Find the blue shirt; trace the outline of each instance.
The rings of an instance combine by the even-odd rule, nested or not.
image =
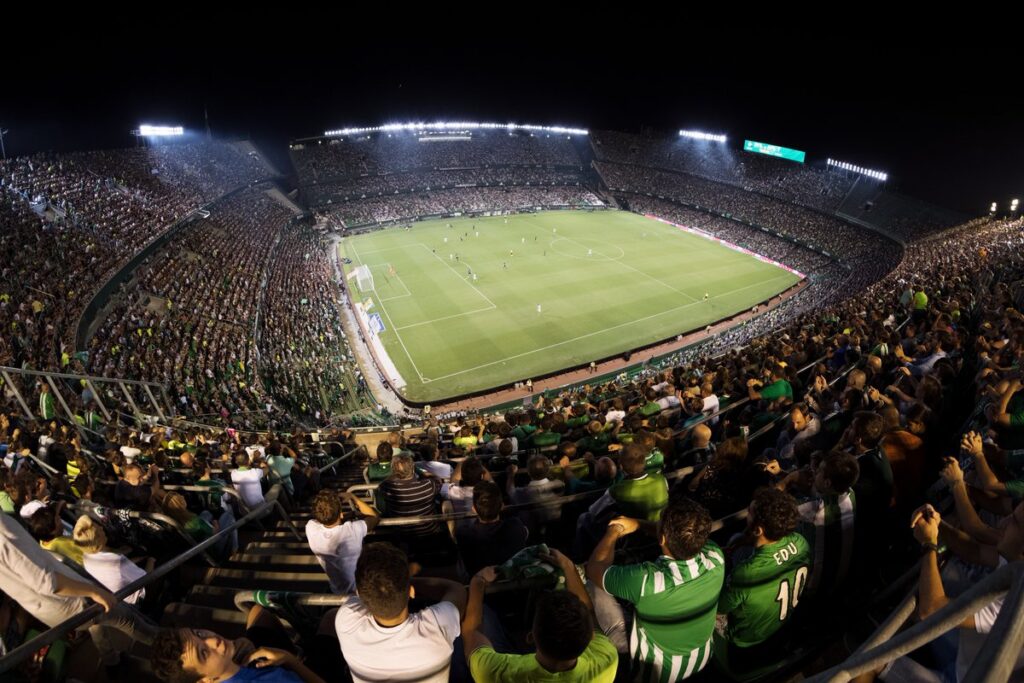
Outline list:
[[[258,681],[261,683],[302,683],[302,679],[298,675],[291,671],[282,667],[276,666],[262,668],[242,667],[236,674],[222,683],[239,683],[247,681]]]

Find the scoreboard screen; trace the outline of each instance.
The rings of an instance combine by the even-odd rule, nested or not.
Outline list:
[[[794,161],[804,163],[806,155],[805,152],[766,143],[749,140],[745,140],[743,150],[749,152],[758,153]]]

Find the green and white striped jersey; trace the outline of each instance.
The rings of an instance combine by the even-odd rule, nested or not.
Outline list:
[[[849,572],[854,550],[856,500],[855,493],[851,490],[840,495],[830,495],[805,501],[799,505],[798,509],[802,522],[798,530],[808,541],[811,547],[812,564],[807,589],[807,598],[821,591],[823,595],[829,594],[844,582]]]
[[[683,680],[702,670],[710,659],[717,604],[725,576],[724,557],[720,548],[709,540],[698,554],[687,560],[677,560],[664,556],[655,561],[633,565],[608,567],[603,578],[604,589],[611,594],[634,604],[636,613],[630,638],[630,645],[636,680],[652,683],[670,683]]]

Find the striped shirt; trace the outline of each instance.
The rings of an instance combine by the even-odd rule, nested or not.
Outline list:
[[[844,582],[848,574],[853,555],[855,531],[856,496],[852,490],[837,496],[830,495],[805,501],[799,505],[798,510],[802,522],[798,530],[810,543],[812,563],[806,593],[809,598],[821,590],[825,594],[830,593]]]
[[[688,678],[702,670],[710,660],[717,605],[725,574],[723,553],[714,542],[708,541],[698,554],[687,560],[676,560],[663,555],[657,561],[625,566],[609,566],[603,577],[604,588],[612,595],[635,604],[636,613],[630,638],[630,647],[636,679],[649,683],[671,683]]]
[[[435,501],[438,491],[435,481],[430,479],[398,479],[390,478],[380,484],[379,489],[384,501],[387,517],[410,517],[434,515],[438,513]],[[403,531],[415,534],[428,534],[436,532],[439,528],[437,522],[427,522],[403,527]]]

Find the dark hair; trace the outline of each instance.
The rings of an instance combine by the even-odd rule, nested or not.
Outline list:
[[[619,465],[623,471],[627,476],[636,477],[643,473],[647,452],[645,448],[639,444],[635,443],[630,443],[623,448],[619,457]]]
[[[544,594],[538,602],[533,623],[533,635],[538,651],[560,662],[570,661],[579,657],[587,648],[593,635],[594,625],[590,612],[577,596],[567,591],[552,591]]]
[[[51,506],[45,506],[35,511],[28,520],[27,526],[33,537],[40,541],[47,542],[52,541],[57,535],[55,531],[57,516],[55,507]]]
[[[183,629],[172,628],[174,629],[162,629],[154,639],[150,647],[150,665],[155,676],[161,680],[170,683],[194,683],[202,678],[198,673],[186,670],[182,660],[185,648],[185,641],[182,634]]]
[[[367,545],[362,551],[356,565],[355,578],[357,594],[360,600],[375,617],[389,619],[397,617],[408,605],[410,580],[408,560],[405,553],[391,544],[381,542]]]
[[[550,461],[545,456],[539,455],[535,455],[530,457],[527,463],[527,468],[529,475],[532,480],[539,480],[548,476],[550,465]]]
[[[339,518],[342,512],[342,505],[337,490],[331,489],[325,489],[318,492],[315,497],[312,504],[312,510],[314,518],[320,523],[324,525],[334,524]]]
[[[879,414],[869,411],[858,411],[855,415],[852,424],[854,434],[862,445],[867,448],[872,448],[877,445],[884,431],[884,423],[883,418]]]
[[[856,482],[859,476],[859,465],[855,456],[841,451],[832,451],[825,458],[820,465],[823,477],[828,480],[833,493],[843,493],[849,490]]]
[[[391,444],[387,441],[383,441],[378,444],[376,451],[376,454],[378,461],[383,463],[390,462],[392,459],[394,450]]]
[[[500,489],[495,483],[487,481],[481,481],[474,486],[473,491],[473,505],[481,521],[489,522],[497,519],[502,508],[503,502]]]
[[[482,461],[474,456],[471,456],[462,462],[461,471],[461,478],[460,485],[465,486],[474,486],[482,480],[484,469]]]
[[[761,526],[767,539],[775,541],[793,532],[797,527],[799,518],[796,501],[791,495],[772,487],[766,487],[758,490],[753,497],[750,513],[752,526]]]
[[[687,560],[696,555],[707,542],[711,529],[712,519],[706,508],[693,500],[681,498],[671,502],[662,514],[660,525],[660,533],[664,538],[664,542],[673,558],[679,560]]]

